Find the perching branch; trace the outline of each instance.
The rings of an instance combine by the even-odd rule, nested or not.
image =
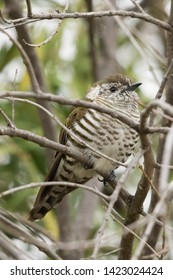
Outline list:
[[[84,158],[84,155],[77,151],[64,145],[60,144],[41,136],[39,136],[29,131],[28,131],[21,129],[15,128],[15,129],[8,127],[1,127],[0,130],[0,134],[1,136],[5,136],[7,135],[11,137],[18,137],[28,141],[30,141],[39,145],[42,147],[44,147],[52,149],[52,150],[62,152],[62,153],[70,156],[81,162],[83,162]],[[90,159],[88,158],[89,161],[88,162],[89,166],[91,164],[92,166],[92,159]],[[86,154],[85,156],[85,161],[86,159]]]

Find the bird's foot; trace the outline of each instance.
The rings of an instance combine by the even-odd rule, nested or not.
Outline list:
[[[116,176],[114,171],[111,171],[110,175],[109,176],[102,179],[98,178],[98,179],[101,183],[102,181],[105,187],[106,185],[106,184],[115,180]]]

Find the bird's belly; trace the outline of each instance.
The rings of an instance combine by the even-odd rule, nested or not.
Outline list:
[[[101,122],[100,126],[96,130],[94,136],[92,131],[90,136],[88,131],[86,134],[86,143],[91,146],[92,149],[79,144],[77,141],[70,138],[67,144],[69,147],[76,148],[83,154],[87,154],[92,156],[94,160],[94,165],[92,169],[86,170],[83,164],[74,160],[69,161],[67,156],[64,164],[63,171],[63,177],[69,181],[76,182],[80,183],[85,182],[94,176],[96,172],[99,174],[106,174],[110,173],[120,165],[117,161],[124,163],[132,153],[136,144],[138,137],[136,131],[135,131],[119,121],[114,119],[110,117],[100,116]],[[100,152],[110,158],[110,159],[98,154],[96,151]],[[83,129],[84,128],[80,129],[80,134],[82,134]],[[74,127],[79,129],[78,124]],[[87,143],[87,138],[90,140]],[[72,162],[72,165],[69,163]]]
[[[109,159],[102,157],[97,158],[97,160],[95,162],[95,171],[96,169],[98,173],[106,174],[108,173],[112,173],[110,172],[118,167],[118,164],[116,163],[118,156],[118,147],[115,145],[108,145],[101,149],[100,148],[100,152],[101,152],[105,155],[110,158],[111,159]]]
[[[118,130],[117,128],[115,134],[112,128],[112,136],[110,133],[108,139],[106,134],[105,137],[100,144],[96,147],[95,148],[99,151],[105,155],[110,158],[110,160],[103,157],[101,157],[97,156],[97,160],[95,162],[95,170],[99,173],[111,173],[111,171],[115,169],[127,160],[132,153],[138,140],[138,138],[137,134],[133,129],[129,129],[126,125],[123,129],[120,126]]]
[[[84,166],[80,165],[82,164],[78,162],[77,161],[73,168],[73,177],[72,181],[80,183],[82,183],[86,182],[90,179],[95,175],[95,170],[93,169],[85,169]]]

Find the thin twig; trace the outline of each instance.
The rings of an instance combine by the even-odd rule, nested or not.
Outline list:
[[[161,169],[164,165],[156,162],[155,165],[155,167],[160,169],[160,167]],[[168,168],[173,170],[173,165],[167,165]]]
[[[0,216],[0,224],[2,225],[3,231],[4,231],[8,234],[12,234],[15,238],[21,239],[23,241],[36,246],[38,249],[42,251],[48,256],[52,259],[60,259],[58,255],[54,252],[53,248],[52,248],[44,242],[39,240],[32,235],[27,232],[27,231],[23,229],[18,225],[10,221],[5,217],[1,215]]]
[[[166,72],[163,77],[162,81],[160,85],[160,87],[157,93],[155,98],[158,99],[160,99],[161,98],[167,82],[171,75],[172,75],[173,69],[173,59],[171,59],[170,64],[169,64]]]
[[[29,75],[33,89],[35,92],[40,93],[41,93],[40,87],[36,78],[34,72],[32,65],[29,58],[28,57],[25,51],[19,42],[16,40],[8,33],[0,27],[0,31],[6,35],[7,35],[7,36],[10,40],[18,49],[23,59],[23,61],[26,66],[29,73]]]
[[[15,129],[15,127],[13,123],[3,110],[0,108],[0,113],[4,118],[6,122],[8,128],[9,127],[13,129]]]
[[[148,182],[153,190],[157,193],[160,198],[160,195],[157,189],[154,185],[152,181],[148,176],[145,171],[142,165],[139,165],[139,167],[148,181]]]
[[[153,76],[156,82],[158,83],[158,81],[157,77],[155,73],[155,71],[151,63],[151,61],[145,53],[143,49],[138,42],[135,37],[132,33],[128,25],[124,23],[122,19],[119,17],[114,17],[115,20],[129,39],[139,53],[143,59],[144,63],[145,61],[149,70]],[[108,4],[109,8],[114,9],[114,6],[113,6],[111,1],[109,0],[105,0]]]
[[[74,188],[80,188],[91,192],[99,196],[107,201],[109,201],[110,197],[102,193],[96,189],[93,188],[86,185],[79,184],[70,182],[60,181],[53,181],[49,182],[40,182],[32,183],[16,187],[12,189],[5,191],[1,192],[0,194],[0,198],[2,198],[8,195],[24,190],[32,188],[48,186],[55,186],[53,185],[60,186],[66,186]]]
[[[62,96],[58,96],[53,94],[47,93],[42,94],[40,93],[36,94],[32,92],[12,92],[9,91],[5,92],[0,92],[0,98],[11,97],[21,98],[25,99],[28,98],[32,98],[56,102],[60,104],[66,105],[70,105],[74,106],[94,109],[98,111],[99,112],[105,113],[115,118],[119,119],[119,120],[133,128],[138,132],[139,130],[139,124],[131,119],[131,118],[125,115],[120,111],[111,109],[103,105],[97,104],[93,102],[90,102],[79,99],[69,99]]]
[[[23,42],[27,45],[31,47],[34,47],[35,48],[43,46],[49,42],[55,37],[59,30],[60,24],[60,22],[58,22],[57,26],[54,32],[52,32],[52,34],[45,40],[40,43],[36,44],[29,43],[24,40],[26,39],[23,39]]]
[[[15,102],[14,98],[11,99],[12,103],[12,122],[14,125],[15,121]],[[14,78],[12,86],[12,91],[15,91],[16,80],[17,76],[17,72],[18,72],[16,68]]]
[[[23,42],[27,45],[31,47],[40,47],[46,44],[52,40],[53,38],[54,37],[55,37],[59,30],[61,22],[63,21],[61,20],[59,20],[57,26],[55,30],[47,39],[40,43],[36,44],[32,44],[25,41],[25,39],[23,39]],[[27,1],[28,11],[28,17],[30,18],[32,15],[31,4],[30,0],[25,0]],[[67,12],[67,11],[69,7],[70,2],[71,1],[67,0],[63,12]]]
[[[1,9],[0,11],[0,17],[4,23],[11,24],[11,20],[7,20],[3,15]]]
[[[5,235],[1,230],[0,233],[0,246],[7,255],[8,256],[11,258],[11,257],[16,260],[26,260],[30,259],[33,260],[33,257],[30,255],[25,251],[17,247],[12,240]]]
[[[169,116],[173,117],[173,106],[172,106],[169,104],[163,101],[157,99],[157,100],[152,101],[151,103],[147,105],[143,111],[141,113],[141,125],[142,131],[146,129],[147,123],[147,119],[152,110],[158,107],[162,109],[166,115],[167,114]]]
[[[167,69],[166,73],[165,73],[161,83],[158,91],[156,95],[155,99],[160,99],[162,97],[163,93],[163,92],[168,81],[172,73],[173,69],[173,59],[171,59],[170,63]],[[151,126],[153,125],[155,117],[155,115],[153,112],[150,117],[149,124]]]
[[[136,7],[139,11],[140,12],[143,14],[147,14],[146,13],[139,3],[135,0],[131,0],[131,1]]]

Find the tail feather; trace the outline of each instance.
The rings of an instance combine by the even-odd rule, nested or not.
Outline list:
[[[31,221],[38,220],[44,217],[47,213],[49,211],[54,207],[56,199],[56,197],[51,194],[49,189],[49,191],[44,198],[42,196],[42,200],[38,201],[38,199],[34,205],[33,209],[31,210],[29,214],[29,218],[27,218]],[[51,188],[48,186],[46,186],[46,188]]]
[[[60,199],[59,200],[59,202],[63,199],[64,195],[58,198],[56,194],[56,198],[55,196],[55,192],[53,190],[57,188],[56,186],[53,186],[49,185],[51,186],[46,186],[40,187],[40,189],[37,195],[34,205],[33,209],[30,211],[28,219],[31,221],[37,220],[43,218],[46,214],[49,211],[54,207],[56,200]],[[63,156],[61,153],[57,153],[55,157],[55,160],[50,170],[48,175],[45,180],[47,182],[56,180],[57,172]],[[61,191],[63,194],[63,190],[61,187]]]
[[[43,205],[41,206],[37,206],[32,209],[29,214],[28,220],[33,221],[38,220],[42,218],[46,215],[49,210],[52,210],[50,209],[52,208],[48,209],[44,206]]]
[[[76,189],[77,188],[72,187],[60,186],[47,186],[42,188],[44,188],[44,192],[42,189],[42,191],[41,199],[36,199],[36,201],[32,210],[30,211],[28,220],[29,219],[31,221],[38,220],[44,217],[51,209],[55,207],[61,202],[65,195],[66,195]]]

